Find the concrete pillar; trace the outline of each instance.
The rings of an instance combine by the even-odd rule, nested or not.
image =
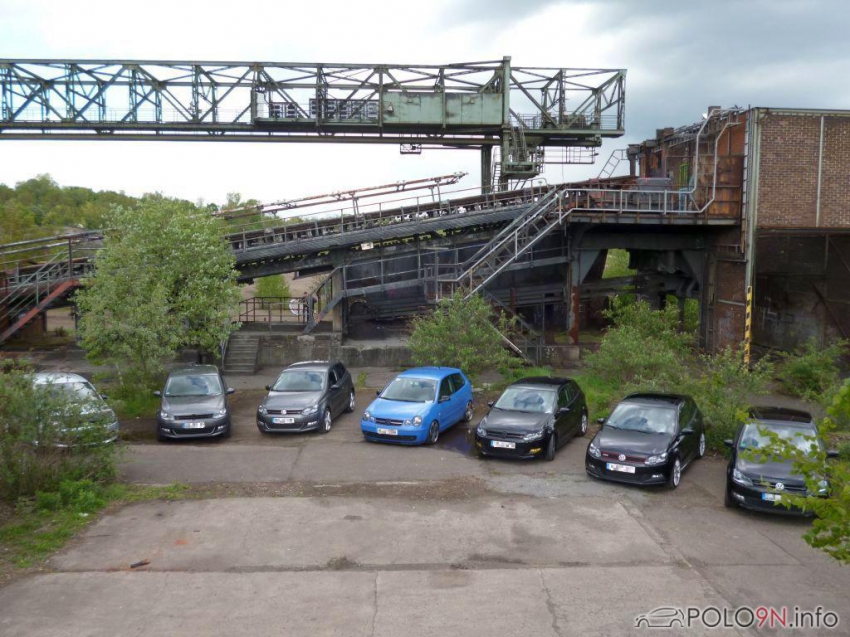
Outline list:
[[[332,328],[334,332],[343,332],[345,327],[345,313],[346,299],[342,299],[331,311]],[[336,296],[344,291],[344,283],[342,270],[338,270],[333,276],[332,283],[332,296]]]

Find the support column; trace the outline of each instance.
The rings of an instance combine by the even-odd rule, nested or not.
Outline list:
[[[335,332],[342,332],[345,326],[344,309],[347,304],[347,299],[343,299],[331,310],[332,330]],[[332,285],[333,297],[344,291],[344,282],[342,269],[333,274]]]
[[[492,182],[492,146],[486,145],[481,147],[481,167],[480,171],[482,192],[488,192],[493,185]]]

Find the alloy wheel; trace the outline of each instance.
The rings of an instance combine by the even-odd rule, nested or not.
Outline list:
[[[355,395],[353,391],[350,394],[349,404],[348,406],[349,412],[353,412],[355,408]]]
[[[681,464],[679,459],[675,459],[671,475],[671,485],[674,489],[679,486],[681,478]]]
[[[439,426],[436,420],[430,425],[428,441],[431,445],[432,444],[436,443],[439,437]]]
[[[702,458],[705,454],[706,448],[706,443],[705,434],[701,432],[700,436],[699,443],[698,457]]]
[[[473,407],[472,402],[469,402],[466,407],[464,418],[465,421],[468,422],[472,419],[473,415]]]
[[[587,432],[588,428],[588,416],[586,412],[582,412],[581,425],[580,435],[584,436]]]
[[[332,417],[329,409],[325,411],[323,423],[323,429],[324,433],[328,433],[332,427]]]

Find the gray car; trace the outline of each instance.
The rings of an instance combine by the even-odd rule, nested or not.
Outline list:
[[[161,398],[160,410],[157,415],[157,440],[164,441],[171,439],[228,438],[231,434],[231,414],[227,397],[236,390],[227,387],[225,381],[218,368],[212,365],[192,365],[174,370],[170,373],[163,389],[153,393]]]
[[[355,404],[355,392],[351,376],[342,363],[335,361],[312,361],[296,363],[283,370],[274,383],[268,386],[269,393],[262,402],[257,411],[257,426],[262,433],[294,433],[310,431],[330,432],[334,418],[344,412],[353,412]]]
[[[77,374],[61,372],[41,372],[33,375],[33,385],[37,391],[45,391],[63,400],[68,400],[79,407],[78,419],[92,423],[87,426],[78,422],[71,428],[58,417],[56,424],[58,437],[53,446],[66,447],[71,445],[75,434],[80,433],[88,433],[88,430],[100,426],[105,426],[103,441],[98,434],[97,440],[91,440],[92,444],[114,442],[119,436],[119,424],[115,413],[107,404],[104,397],[83,377]]]

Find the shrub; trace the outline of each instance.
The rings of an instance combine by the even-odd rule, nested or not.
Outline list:
[[[256,292],[257,297],[290,297],[290,291],[288,283],[283,275],[271,275],[257,279]]]
[[[87,405],[61,392],[34,386],[30,372],[26,368],[14,367],[0,371],[0,422],[3,429],[0,438],[0,498],[10,501],[44,492],[56,491],[61,483],[68,480],[108,480],[115,476],[116,445],[102,443],[107,434],[107,417],[94,418]]]
[[[503,333],[510,327],[503,315],[496,316],[484,299],[477,294],[465,299],[462,291],[457,291],[452,298],[442,300],[432,314],[414,319],[409,345],[414,362],[418,365],[434,365],[458,367],[473,379],[483,371],[509,369],[517,366],[519,362],[504,348],[499,332]]]
[[[812,338],[799,352],[781,354],[778,374],[778,378],[785,392],[791,395],[821,403],[833,392],[837,390],[840,374],[838,363],[841,357],[847,353],[849,341],[840,340],[822,349]]]

